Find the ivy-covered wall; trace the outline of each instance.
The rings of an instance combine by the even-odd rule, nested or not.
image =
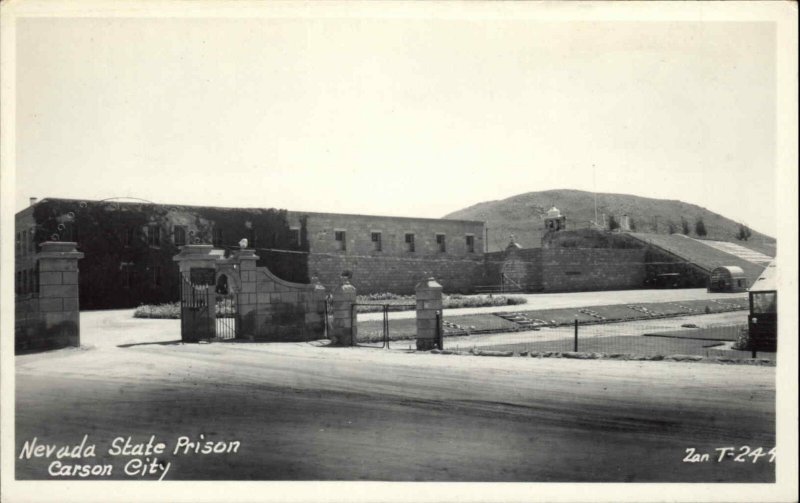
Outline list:
[[[101,309],[133,307],[137,305],[177,301],[179,297],[178,271],[173,258],[180,250],[175,229],[182,228],[186,243],[202,243],[213,244],[220,248],[235,249],[242,238],[248,238],[248,247],[255,247],[260,258],[258,265],[268,267],[278,278],[301,283],[308,283],[307,248],[304,227],[300,230],[300,240],[291,234],[284,209],[235,209],[94,201],[45,199],[33,208],[36,243],[47,241],[76,241],[85,258],[79,262],[80,309]],[[272,251],[275,249],[286,250],[293,253]]]

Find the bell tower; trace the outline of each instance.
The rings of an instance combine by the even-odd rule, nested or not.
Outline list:
[[[553,231],[566,230],[566,217],[561,214],[560,210],[559,210],[554,206],[548,211],[544,220],[545,224],[545,230],[548,232]]]

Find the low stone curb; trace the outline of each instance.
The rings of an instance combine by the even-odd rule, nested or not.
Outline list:
[[[549,351],[539,352],[529,352],[525,351],[518,354],[518,356],[536,358],[561,358],[586,360],[593,359],[601,359],[631,361],[644,361],[709,362],[727,364],[755,365],[760,366],[775,366],[775,362],[767,359],[742,359],[723,357],[705,357],[697,355],[687,355],[677,354],[664,356],[662,355],[612,354],[593,352],[553,352]],[[473,349],[469,351],[440,350],[434,349],[428,352],[432,354],[455,355],[510,357],[516,354],[512,351],[497,351]]]

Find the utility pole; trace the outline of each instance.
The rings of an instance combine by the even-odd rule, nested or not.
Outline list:
[[[595,226],[599,225],[598,224],[597,205],[596,179],[596,171],[595,164],[592,164],[593,172],[593,184],[594,206],[594,218]]]

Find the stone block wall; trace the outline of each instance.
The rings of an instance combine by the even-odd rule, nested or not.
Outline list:
[[[550,292],[613,290],[643,288],[645,283],[645,249],[551,248],[542,250],[541,269],[543,290]]]
[[[252,270],[242,270],[242,290],[239,294],[239,299],[243,337],[252,336],[255,340],[266,341],[305,341],[323,338],[325,330],[325,302],[327,294],[325,288],[318,284],[302,284],[289,282],[276,277],[266,267],[257,267]]]
[[[309,249],[308,264],[309,275],[318,277],[321,283],[330,291],[337,287],[342,273],[346,271],[352,272],[351,282],[361,294],[388,292],[413,295],[416,283],[425,277],[434,276],[439,280],[447,292],[472,292],[483,276],[484,226],[482,222],[472,221],[316,213],[289,212],[288,222],[298,229],[304,222]],[[406,234],[413,234],[413,252],[406,240]],[[444,251],[441,251],[436,235],[443,235]],[[344,234],[344,240],[337,240],[337,232]],[[379,234],[379,244],[373,240],[373,234]],[[468,245],[468,235],[472,245]]]
[[[447,293],[472,293],[483,277],[483,260],[479,258],[471,259],[405,259],[397,257],[365,257],[310,254],[309,259],[309,269],[328,290],[332,290],[338,283],[342,272],[349,270],[352,274],[351,282],[361,294],[388,292],[399,294],[410,295],[414,293],[415,284],[423,278],[433,276],[439,280]]]
[[[542,280],[542,248],[532,248],[530,249],[509,249],[501,270],[501,282],[504,277],[511,279],[515,283],[520,285],[523,291],[530,292],[535,292],[543,289]],[[508,286],[513,286],[507,279]]]
[[[74,242],[43,242],[41,246],[41,252],[35,255],[35,270],[39,271],[29,282],[36,282],[35,287],[17,294],[15,300],[15,350],[19,351],[60,348],[67,346],[80,346],[79,316],[78,261],[84,255],[76,251]]]

